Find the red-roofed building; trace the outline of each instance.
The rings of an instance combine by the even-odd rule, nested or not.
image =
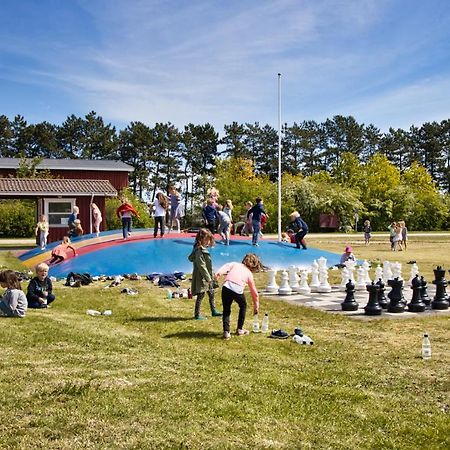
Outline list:
[[[134,168],[120,161],[100,160],[45,159],[38,165],[37,170],[48,170],[54,178],[48,179],[41,179],[15,178],[21,162],[20,158],[0,158],[0,199],[18,199],[22,198],[37,199],[36,218],[41,214],[45,214],[48,218],[50,225],[49,242],[61,239],[68,232],[67,221],[74,205],[80,208],[79,218],[85,233],[91,232],[92,218],[90,205],[92,201],[96,203],[102,213],[103,219],[100,229],[105,230],[105,198],[117,196],[120,191],[128,186],[128,175]]]

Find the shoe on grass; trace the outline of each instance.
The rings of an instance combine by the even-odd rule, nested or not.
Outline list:
[[[196,316],[195,315],[195,320],[206,320],[207,318],[207,317],[200,315]]]
[[[289,333],[281,329],[277,329],[279,330],[272,330],[272,331],[269,337],[271,338],[278,339],[286,339],[289,337]]]
[[[295,328],[294,330],[294,334],[300,336],[301,338],[304,334],[303,331],[299,328]]]
[[[237,331],[237,335],[240,336],[242,336],[249,335],[249,331],[245,329],[238,329]]]
[[[223,315],[222,312],[218,311],[219,310],[215,310],[213,311],[212,312],[212,316],[215,317],[221,317]]]
[[[223,339],[226,340],[227,340],[231,339],[231,333],[227,331],[224,331],[223,335]]]

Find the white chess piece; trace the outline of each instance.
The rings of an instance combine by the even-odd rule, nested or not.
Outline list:
[[[402,265],[400,262],[396,262],[391,265],[392,267],[392,273],[393,279],[398,278],[399,280],[403,280],[402,275]]]
[[[322,267],[319,271],[319,275],[320,283],[318,288],[317,291],[321,293],[328,293],[332,290],[330,285],[328,281],[328,270],[326,266]]]
[[[357,278],[355,286],[356,291],[357,290],[366,290],[366,285],[365,270],[363,267],[359,267],[357,270]]]
[[[299,284],[299,278],[297,274],[297,272],[298,268],[296,266],[292,265],[288,267],[289,277],[289,282],[291,289],[295,291],[298,288]]]
[[[392,279],[393,279],[393,275],[391,265],[392,264],[388,261],[384,261],[383,264],[383,281],[387,286],[387,282]]]
[[[366,260],[364,260],[362,264],[362,268],[364,269],[365,280],[366,284],[371,284],[372,280],[371,281],[369,270],[370,272],[370,263]]]
[[[412,280],[416,277],[414,276],[419,275],[419,269],[417,264],[415,263],[414,262],[411,268],[409,283],[410,287],[412,284]]]
[[[349,280],[349,272],[348,268],[344,266],[341,270],[341,282],[339,286],[339,291],[345,291],[346,289],[346,285]]]
[[[375,270],[375,282],[378,282],[379,279],[383,279],[383,271],[382,267],[378,264]]]
[[[317,261],[318,263],[319,271],[324,268],[327,268],[327,259],[325,257],[321,256]]]
[[[279,287],[276,281],[276,277],[277,271],[275,270],[268,270],[267,273],[268,279],[268,283],[265,289],[266,292],[271,293],[277,293],[279,288]]]
[[[349,260],[344,263],[344,264],[347,269],[348,269],[349,273],[349,279],[354,283],[355,281],[354,272],[356,268],[356,261],[350,260]]]
[[[316,260],[314,260],[311,266],[311,281],[309,286],[311,290],[311,292],[318,292],[318,288],[320,284],[319,279],[319,268],[318,264]]]
[[[281,275],[281,279],[280,286],[278,290],[278,294],[281,295],[288,295],[292,294],[292,290],[290,286],[289,285],[289,277],[288,272],[284,271],[282,271]]]
[[[307,270],[302,270],[300,273],[300,282],[298,286],[295,290],[299,293],[305,295],[310,293],[311,291],[310,287],[309,287],[307,282],[308,278],[308,274]]]

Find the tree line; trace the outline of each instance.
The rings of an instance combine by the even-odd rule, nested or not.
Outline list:
[[[426,123],[419,127],[411,126],[409,130],[393,129],[383,133],[373,125],[359,124],[353,117],[337,115],[323,122],[305,121],[282,126],[282,171],[288,182],[283,194],[292,196],[285,201],[294,208],[296,200],[308,205],[310,217],[315,223],[319,212],[339,213],[342,222],[350,224],[355,214],[366,215],[382,228],[385,221],[394,215],[413,216],[411,206],[424,192],[419,183],[424,183],[439,204],[439,217],[435,219],[424,201],[420,220],[414,219],[417,226],[426,229],[435,229],[448,224],[445,215],[450,189],[450,120]],[[276,181],[278,165],[278,131],[269,125],[232,123],[225,125],[221,137],[210,123],[199,125],[190,123],[181,130],[170,123],[157,123],[152,127],[140,122],[131,122],[126,128],[118,130],[91,110],[85,117],[69,116],[60,126],[45,122],[29,125],[23,116],[17,116],[12,120],[0,115],[0,157],[109,159],[120,160],[134,167],[130,182],[131,191],[141,199],[148,193],[151,201],[158,189],[165,190],[174,183],[182,190],[188,214],[198,214],[193,211],[206,196],[207,188],[214,184],[224,184],[223,194],[241,197],[235,189],[247,183],[242,178],[242,166],[251,167],[249,190],[246,200],[252,199],[251,186],[258,185],[262,190]],[[220,169],[231,166],[231,178],[228,189],[225,181],[228,175]],[[304,193],[317,200],[313,206]],[[328,192],[327,196],[319,201],[322,192]],[[302,186],[303,192],[293,186]],[[330,207],[332,197],[336,203]]]

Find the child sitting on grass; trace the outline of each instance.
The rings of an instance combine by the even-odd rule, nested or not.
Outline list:
[[[213,275],[211,256],[207,248],[214,245],[214,238],[211,232],[206,229],[200,229],[196,236],[194,246],[192,251],[188,258],[193,263],[192,282],[191,286],[192,294],[197,296],[196,298],[194,316],[196,320],[203,320],[207,318],[200,314],[201,304],[206,292],[208,294],[212,316],[222,316],[222,313],[216,310],[214,294],[214,290],[216,286],[216,282]]]
[[[259,309],[259,296],[254,281],[253,272],[258,272],[265,269],[257,255],[250,253],[244,257],[242,263],[234,262],[228,263],[224,265],[217,271],[216,276],[217,280],[221,275],[225,275],[225,281],[222,288],[223,318],[223,339],[227,340],[231,338],[230,329],[230,324],[231,306],[234,300],[239,304],[239,313],[237,327],[237,336],[249,335],[249,331],[243,328],[245,320],[247,304],[244,293],[245,286],[248,285],[253,299],[253,313],[258,315]]]
[[[0,285],[6,290],[0,301],[0,315],[11,317],[16,317],[21,318],[25,317],[27,309],[27,300],[25,294],[21,288],[20,282],[15,272],[11,270],[4,270],[0,272]]]
[[[30,282],[28,286],[27,292],[28,308],[47,308],[49,304],[55,300],[55,296],[52,292],[53,287],[52,282],[48,276],[49,267],[46,263],[42,263],[36,266],[36,275]]]

